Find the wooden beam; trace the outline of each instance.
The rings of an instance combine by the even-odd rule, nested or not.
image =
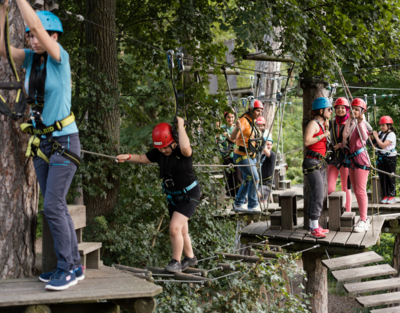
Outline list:
[[[294,63],[294,60],[291,58],[284,58],[272,56],[268,56],[265,54],[250,54],[248,55],[244,55],[243,58],[245,60],[262,61],[281,62]]]
[[[124,308],[132,313],[153,313],[155,310],[157,304],[156,301],[153,297],[149,297],[145,298],[140,298],[124,299],[112,300],[114,303]]]
[[[223,73],[222,69],[218,69],[210,68],[205,70],[207,74],[215,75],[218,74],[223,74]],[[236,76],[241,74],[240,71],[241,70],[227,69],[226,70],[227,75],[234,75]],[[192,71],[192,67],[190,66],[185,66],[184,70],[182,71],[186,72],[190,72]]]
[[[78,313],[92,312],[101,313],[121,313],[118,305],[114,303],[110,302],[106,302],[104,303],[87,303],[67,304],[63,304],[51,305],[51,313],[71,313],[69,312]]]

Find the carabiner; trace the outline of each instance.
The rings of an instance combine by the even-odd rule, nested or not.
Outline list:
[[[182,53],[177,53],[176,55],[178,64],[178,68],[180,72],[183,72],[185,68],[184,63],[184,54]]]
[[[174,60],[173,62],[174,51],[172,50],[168,50],[167,53],[167,57],[169,69],[173,69],[174,67]]]

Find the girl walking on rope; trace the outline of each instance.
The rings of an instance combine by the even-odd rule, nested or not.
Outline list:
[[[367,151],[364,148],[365,143],[368,138],[368,132],[364,120],[364,114],[367,108],[365,101],[359,98],[355,98],[351,103],[351,107],[352,113],[346,122],[343,134],[343,146],[346,152],[346,163],[349,168],[349,173],[351,182],[357,201],[359,207],[360,217],[354,228],[354,232],[363,232],[368,230],[369,226],[369,220],[367,216],[368,204],[368,199],[366,189],[370,167],[369,159]]]
[[[396,136],[392,118],[388,116],[381,117],[379,122],[381,130],[378,134],[375,130],[373,134],[377,143],[376,142],[376,147],[385,151],[377,151],[377,168],[386,172],[395,173],[396,169],[397,162],[396,145]],[[383,173],[378,172],[379,175],[382,193],[385,196],[381,202],[383,204],[390,204],[395,203],[396,190],[395,177],[392,177]]]
[[[330,136],[330,132],[327,128],[327,121],[331,115],[332,111],[332,106],[328,98],[321,97],[314,100],[312,106],[309,116],[310,121],[305,131],[304,140],[304,144],[307,148],[307,152],[302,165],[304,174],[305,174],[311,191],[310,196],[310,202],[308,206],[309,222],[309,234],[315,238],[324,238],[329,231],[322,228],[319,224],[319,218],[323,207],[326,165],[325,159],[327,148],[327,141],[326,137]]]
[[[346,194],[346,211],[351,213],[351,190],[348,185],[349,175],[349,168],[346,167],[344,162],[345,158],[345,154],[343,148],[342,137],[345,124],[350,115],[349,114],[350,105],[347,99],[343,97],[336,99],[334,106],[336,117],[329,124],[329,130],[331,134],[331,141],[334,146],[334,158],[329,162],[327,170],[328,178],[328,194],[330,195],[336,188],[336,183],[340,171],[341,184],[341,188]]]
[[[225,154],[222,155],[224,165],[234,164],[233,157],[233,153],[235,146],[234,142],[230,141],[230,137],[235,128],[234,119],[235,121],[235,111],[225,112],[224,117],[226,124],[221,126],[224,132],[220,137],[220,141],[224,141],[219,145],[225,150],[227,150]],[[240,187],[243,182],[242,173],[238,167],[235,167],[233,170],[229,169],[225,170],[227,180],[226,191],[226,195],[229,196],[236,197],[238,191]]]
[[[187,269],[187,267],[197,264],[197,259],[193,252],[191,241],[188,231],[188,221],[194,213],[198,205],[200,197],[200,187],[193,171],[193,166],[192,149],[184,125],[184,119],[177,117],[179,144],[174,140],[172,126],[167,123],[158,124],[153,130],[152,134],[154,149],[142,155],[132,154],[126,154],[117,156],[119,162],[131,161],[145,164],[153,162],[157,163],[160,168],[160,173],[159,178],[163,180],[163,190],[167,197],[168,207],[170,218],[169,232],[172,245],[172,260],[165,268],[170,272],[181,272]],[[182,250],[185,256],[181,263]]]
[[[44,213],[54,240],[54,247],[58,260],[57,267],[54,271],[40,275],[39,279],[47,284],[45,288],[49,290],[64,290],[85,278],[81,264],[74,225],[68,211],[66,200],[66,196],[72,180],[79,164],[80,146],[78,129],[71,111],[71,75],[69,59],[69,55],[57,41],[63,32],[61,21],[53,13],[45,11],[35,12],[26,0],[16,0],[27,27],[27,31],[33,51],[11,47],[11,52],[16,63],[22,65],[26,70],[25,87],[29,94],[28,102],[31,106],[32,123],[21,124],[35,135],[29,143],[29,155],[34,154],[34,166],[44,200]],[[6,0],[0,10],[0,25],[4,26],[8,2]],[[0,54],[6,58],[4,31],[3,29],[0,36]],[[60,147],[65,153],[60,154]]]
[[[262,102],[258,100],[254,100],[254,102],[247,112],[240,118],[238,120],[236,124],[236,128],[231,135],[231,140],[236,141],[237,147],[234,152],[233,159],[236,165],[256,165],[256,154],[251,152],[249,138],[257,138],[258,132],[255,122],[262,114],[263,110],[263,106]],[[257,193],[259,180],[259,177],[256,166],[245,166],[240,168],[243,174],[243,180],[244,182],[240,188],[234,203],[234,210],[240,212],[260,212],[261,210],[258,201]],[[248,198],[248,208],[245,203],[246,195]],[[245,145],[246,147],[249,155],[246,154]],[[245,141],[243,143],[243,136]]]

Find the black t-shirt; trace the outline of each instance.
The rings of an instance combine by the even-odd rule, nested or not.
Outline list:
[[[172,178],[174,182],[174,187],[169,190],[180,190],[189,186],[193,183],[196,179],[195,175],[193,171],[193,163],[192,154],[189,158],[182,155],[179,145],[177,147],[170,156],[166,156],[157,149],[153,149],[146,153],[146,157],[147,157],[149,161],[157,163],[160,167],[160,176],[161,180],[166,174],[171,174]]]
[[[270,151],[270,157],[266,156],[261,168],[262,177],[263,181],[263,185],[268,185],[266,184],[270,183],[273,178],[273,174],[274,164],[276,157],[274,152],[272,151]]]

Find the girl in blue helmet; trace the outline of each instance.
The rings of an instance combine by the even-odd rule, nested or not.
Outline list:
[[[66,198],[71,182],[79,164],[80,146],[78,129],[71,111],[71,73],[68,53],[63,48],[57,41],[63,30],[61,22],[57,16],[50,12],[45,11],[35,12],[26,0],[15,0],[27,26],[26,32],[32,46],[32,50],[11,47],[11,52],[15,62],[26,69],[25,88],[28,95],[28,102],[31,107],[31,124],[27,123],[32,130],[39,145],[32,150],[35,151],[33,162],[44,200],[44,212],[54,240],[54,246],[58,261],[56,268],[51,272],[40,275],[39,280],[47,283],[45,289],[50,290],[63,290],[76,284],[78,280],[84,279],[84,274],[82,269],[74,225],[67,208]],[[0,54],[6,58],[4,28],[0,32]],[[0,26],[5,25],[5,18],[8,7],[8,0],[0,9]],[[52,149],[57,144],[56,154]]]
[[[302,165],[303,167],[303,172],[307,177],[306,182],[309,186],[311,191],[310,200],[308,207],[309,221],[309,231],[310,235],[317,239],[324,238],[329,231],[320,227],[319,222],[319,218],[323,208],[324,190],[326,170],[326,163],[325,159],[327,148],[327,139],[325,139],[331,135],[328,129],[327,121],[332,113],[332,106],[328,98],[321,97],[314,100],[312,106],[312,110],[310,113],[310,121],[305,131],[304,138],[304,144],[307,148],[307,152]]]

